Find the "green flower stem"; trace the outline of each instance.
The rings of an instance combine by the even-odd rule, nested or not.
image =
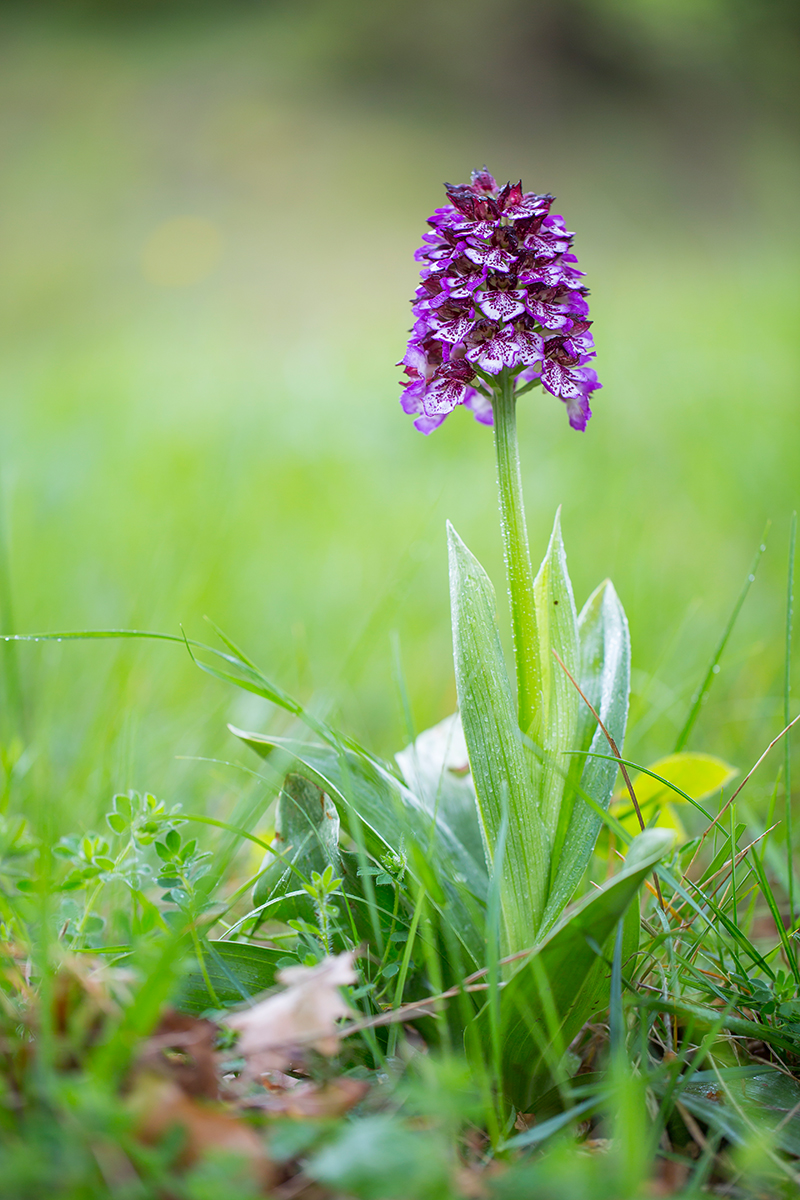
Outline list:
[[[502,535],[511,611],[513,645],[516,669],[518,716],[520,727],[525,733],[529,730],[533,717],[539,667],[536,651],[536,621],[533,587],[533,575],[528,542],[523,498],[516,424],[516,405],[515,382],[507,369],[502,372],[493,396],[494,430]]]

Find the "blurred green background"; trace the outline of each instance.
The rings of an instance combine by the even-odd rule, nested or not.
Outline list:
[[[418,729],[454,709],[444,528],[448,516],[496,580],[505,630],[491,435],[460,410],[427,440],[399,410],[397,381],[417,271],[412,256],[445,180],[462,181],[476,164],[557,196],[590,284],[602,390],[586,434],[570,431],[562,405],[538,391],[521,403],[521,434],[533,556],[539,561],[559,503],[578,605],[601,578],[612,576],[632,622],[635,696],[628,752],[643,761],[669,751],[769,519],[769,546],[692,743],[746,767],[781,725],[788,530],[798,499],[798,6],[772,0],[437,0],[262,3],[35,3],[0,6],[1,480],[3,546],[0,593],[5,631],[142,627],[214,640],[207,613],[282,685],[338,716],[353,734],[387,755],[407,740],[392,642],[397,645]],[[267,705],[204,677],[179,645],[108,642],[10,646],[4,655],[2,730],[6,791],[59,830],[97,822],[112,791],[132,787],[223,813],[249,777],[192,755],[249,762],[224,725],[281,726]],[[772,787],[777,761],[759,784]]]

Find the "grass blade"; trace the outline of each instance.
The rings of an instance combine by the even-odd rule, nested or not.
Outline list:
[[[610,1049],[613,1058],[620,1059],[624,1056],[625,1048],[625,1033],[622,988],[622,960],[624,923],[621,919],[617,924],[612,965],[610,987],[609,1027]]]
[[[793,591],[797,520],[797,512],[792,517],[789,552],[786,616],[784,691],[784,726],[789,726],[791,719],[790,708],[792,634],[793,610]],[[794,904],[794,882],[792,866],[793,849],[791,797],[791,744],[788,735],[785,742],[784,774],[788,893],[790,916],[790,923],[793,927],[795,923]]]
[[[368,852],[378,857],[388,849],[395,854],[404,854],[404,846],[414,843],[420,853],[408,855],[408,870],[419,886],[426,886],[420,874],[421,861],[435,864],[437,877],[446,898],[446,917],[475,965],[482,961],[487,877],[483,864],[477,864],[462,847],[440,815],[432,817],[426,806],[384,767],[354,751],[338,752],[331,747],[240,731],[231,726],[232,731],[264,759],[277,750],[300,763],[334,800],[344,827],[354,836],[363,828]]]
[[[719,663],[755,576],[762,555],[766,548],[765,543],[769,526],[768,524],[752,562],[749,571],[722,635],[716,647],[706,674],[698,690],[693,697],[691,707],[685,723],[680,732],[674,747],[673,753],[681,751],[687,743],[698,717],[706,696],[710,689],[715,677]]]

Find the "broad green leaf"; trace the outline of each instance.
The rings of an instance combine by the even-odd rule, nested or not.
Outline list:
[[[258,906],[286,891],[295,891],[311,878],[312,872],[323,873],[329,864],[336,872],[339,866],[338,843],[340,822],[335,806],[318,785],[300,775],[288,774],[278,799],[275,820],[276,833],[272,845],[279,852],[280,858],[268,851],[263,860],[261,873],[253,891],[253,906]],[[284,921],[297,918],[313,921],[315,914],[313,903],[309,896],[295,896],[270,909],[270,919]]]
[[[636,895],[643,879],[670,847],[674,839],[668,831],[649,830],[634,839],[622,870],[599,890],[587,896],[568,913],[520,965],[501,993],[501,1014],[506,1096],[520,1111],[530,1111],[538,1092],[548,1085],[551,1069],[545,1047],[558,1059],[583,1024],[600,1005],[609,985],[610,967],[597,956]],[[489,1015],[487,1006],[472,1025],[473,1035],[488,1041]]]
[[[540,814],[514,705],[498,631],[494,591],[486,573],[448,523],[451,607],[456,680],[459,705],[475,789],[487,866],[490,871],[505,811],[509,817],[500,899],[504,952],[519,950],[534,941],[544,908],[549,866],[548,839]]]
[[[388,850],[402,859],[407,858],[409,873],[422,884],[417,854],[406,853],[412,842],[434,871],[435,876],[446,897],[445,916],[475,965],[482,963],[487,878],[484,864],[476,862],[458,840],[440,815],[432,816],[426,805],[375,759],[352,750],[337,751],[333,747],[245,732],[230,726],[231,731],[266,760],[276,752],[300,763],[336,804],[342,824],[348,832],[353,828],[353,811],[360,820],[367,834],[367,847],[376,857]]]
[[[175,1004],[182,1011],[197,1014],[215,1007],[241,1003],[274,985],[278,961],[287,956],[285,951],[245,943],[222,940],[205,943],[204,965],[214,990],[217,1005],[209,992],[198,963],[184,976]]]
[[[538,695],[534,697],[533,722],[526,732],[532,741],[544,754],[538,773],[539,812],[551,847],[556,839],[566,779],[573,762],[568,753],[573,747],[578,724],[580,699],[574,686],[554,656],[554,650],[575,679],[581,674],[580,650],[576,611],[561,532],[559,510],[556,516],[548,548],[534,582],[534,598],[537,627],[539,669],[538,676]]]
[[[693,752],[674,753],[649,765],[649,770],[675,786],[698,802],[721,790],[737,773],[737,769],[715,756]],[[632,778],[632,783],[645,823],[674,828],[683,835],[682,825],[672,807],[676,804],[686,804],[685,800],[665,784],[652,776],[640,772]],[[626,791],[620,791],[615,795],[612,811],[631,833],[639,828],[637,817]]]
[[[589,597],[578,620],[581,649],[580,687],[619,746],[623,745],[627,716],[630,685],[630,637],[625,614],[611,581],[606,580]],[[545,928],[554,922],[572,897],[592,854],[602,823],[601,818],[582,797],[589,796],[603,809],[607,811],[618,768],[614,760],[576,753],[569,771],[554,849],[551,882],[544,923]],[[608,744],[604,734],[587,705],[578,697],[580,703],[574,750],[609,755]]]
[[[418,736],[413,743],[394,756],[410,790],[423,801],[430,813],[440,813],[461,843],[478,862],[483,862],[483,849],[477,809],[477,800],[470,770],[469,759],[460,714],[454,713]]]
[[[795,1156],[800,1155],[800,1084],[790,1076],[778,1071],[754,1066],[697,1072],[685,1086],[678,1086],[675,1096],[690,1112],[733,1143],[744,1143],[752,1137],[754,1128],[764,1131],[767,1135],[774,1134],[776,1143],[780,1148]]]

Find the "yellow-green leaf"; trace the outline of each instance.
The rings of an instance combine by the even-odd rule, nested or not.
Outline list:
[[[652,776],[641,772],[633,776],[632,784],[646,824],[651,824],[655,813],[659,814],[655,825],[674,829],[681,835],[682,827],[673,805],[687,803],[686,799],[667,784],[672,785],[699,802],[720,790],[736,775],[737,769],[718,757],[696,752],[684,752],[670,755],[658,760],[649,766]],[[638,822],[626,789],[616,793],[611,811],[631,833],[639,829]]]

